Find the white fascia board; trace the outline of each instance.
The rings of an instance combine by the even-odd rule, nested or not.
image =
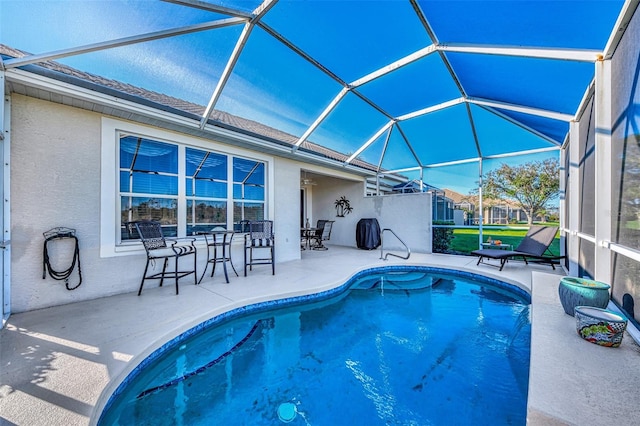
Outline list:
[[[397,121],[403,121],[427,114],[457,105],[462,103],[466,100],[462,97],[455,99],[432,106],[403,115],[396,118]]]
[[[311,134],[329,114],[349,91],[350,88],[344,87],[336,96],[325,109],[316,119],[308,129],[304,133],[294,145],[294,149],[297,149]]]
[[[5,74],[7,81],[14,81],[30,87],[93,103],[110,107],[120,110],[134,113],[157,119],[163,121],[188,127],[197,128],[197,124],[194,120],[144,105],[110,95],[43,76],[19,69],[10,69]]]
[[[245,25],[237,41],[233,51],[214,90],[201,119],[200,128],[203,129],[213,110],[234,68],[245,45],[254,26],[254,24],[248,21]]]
[[[466,101],[474,104],[519,112],[532,115],[544,117],[561,121],[570,122],[575,119],[573,115],[546,110],[519,105],[487,99],[470,97],[466,99]]]
[[[436,49],[440,51],[448,52],[465,53],[523,57],[528,58],[536,58],[573,61],[586,62],[594,62],[602,56],[602,52],[597,50],[556,48],[547,48],[514,46],[484,45],[447,43],[438,45]]]
[[[640,2],[640,0],[626,0],[623,5],[622,9],[613,29],[612,33],[605,47],[603,55],[603,59],[611,59],[634,14]]]
[[[262,147],[271,151],[276,151],[280,153],[285,157],[291,154],[291,149],[286,146],[280,146],[253,136],[240,134],[232,130],[207,125],[204,130],[213,135],[222,137],[226,139],[238,140],[252,145],[258,147]],[[296,157],[301,161],[306,160],[310,163],[319,163],[325,166],[329,166],[338,169],[347,170],[361,176],[364,175],[370,176],[375,175],[375,171],[364,169],[359,167],[346,164],[342,161],[325,158],[318,154],[309,153],[297,150]]]
[[[248,20],[240,18],[229,18],[188,26],[154,32],[97,43],[40,54],[11,59],[5,61],[5,66],[7,69],[50,60],[114,48],[165,38],[219,28],[245,23]]]
[[[349,164],[354,159],[369,146],[395,123],[394,121],[390,121],[381,128],[367,141],[354,153],[344,162]]]
[[[73,98],[152,118],[162,122],[173,124],[186,128],[199,129],[199,122],[193,119],[102,93],[18,69],[10,69],[5,74],[7,81],[13,81],[35,88]],[[290,147],[277,145],[253,136],[247,135],[223,128],[207,125],[204,130],[213,137],[219,137],[225,140],[234,140],[239,141],[276,152],[281,152],[283,156],[288,156],[291,152]],[[299,158],[318,163],[338,169],[347,170],[359,175],[375,175],[375,171],[370,171],[353,165],[345,165],[343,161],[324,158],[318,155],[298,151],[297,154]]]
[[[422,58],[436,51],[434,44],[428,46],[406,56],[375,71],[349,84],[350,87],[358,87],[374,80]]]

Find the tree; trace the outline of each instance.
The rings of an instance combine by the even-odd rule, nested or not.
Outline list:
[[[557,160],[548,159],[543,161],[533,161],[517,166],[513,166],[503,163],[500,168],[493,170],[486,174],[483,180],[483,193],[486,197],[512,200],[527,213],[529,226],[531,224],[535,215],[545,210],[547,203],[559,192],[559,164]]]

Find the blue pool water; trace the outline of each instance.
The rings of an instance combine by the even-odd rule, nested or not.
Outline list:
[[[496,281],[438,269],[413,268],[386,268],[381,272],[373,270],[362,273],[340,288],[313,297],[303,297],[241,309],[219,318],[167,344],[133,372],[111,398],[100,420],[100,425],[322,425],[525,425],[530,345],[529,296],[521,290]]]

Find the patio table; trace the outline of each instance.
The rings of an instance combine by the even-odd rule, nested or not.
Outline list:
[[[300,245],[303,250],[310,248],[310,243],[311,239],[315,236],[317,230],[318,229],[314,227],[311,227],[307,228],[301,228],[301,239],[304,240],[304,245]]]
[[[211,276],[213,277],[215,270],[215,265],[222,262],[226,282],[229,283],[229,279],[227,269],[227,262],[229,262],[237,277],[239,276],[231,260],[231,245],[235,231],[223,229],[219,230],[215,229],[208,232],[199,232],[198,235],[204,235],[207,247],[207,262],[202,275],[198,283],[200,283],[204,277],[209,264],[213,264]],[[221,256],[218,255],[218,249],[221,249]],[[211,249],[213,249],[213,254],[211,257]]]
[[[507,250],[513,250],[513,246],[510,244],[506,244],[500,243],[502,244],[497,244],[486,242],[481,244],[483,248],[486,248],[490,249]]]

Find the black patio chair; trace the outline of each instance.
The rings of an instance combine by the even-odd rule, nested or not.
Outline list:
[[[253,265],[271,264],[272,268],[272,275],[275,275],[275,239],[273,227],[273,221],[267,220],[261,220],[259,221],[250,221],[248,225],[248,232],[245,236],[244,259],[244,276],[247,276],[247,269],[252,270]],[[254,250],[268,251],[268,257],[254,258]]]
[[[322,242],[330,240],[331,233],[333,224],[336,221],[331,221],[325,220],[320,231],[316,231],[316,235],[314,237],[314,241],[311,249],[318,250],[329,250]]]
[[[308,248],[312,248],[312,242],[313,242],[322,235],[322,234],[326,220],[318,219],[315,228],[310,228],[309,230],[305,230],[302,235],[302,243]]]
[[[565,256],[556,256],[550,253],[545,255],[553,241],[558,230],[558,227],[550,226],[532,225],[523,239],[515,250],[487,249],[483,249],[472,251],[471,254],[479,256],[477,266],[486,258],[500,260],[499,270],[501,271],[508,260],[512,258],[522,258],[527,265],[529,260],[540,263],[548,263],[555,270],[555,263]],[[487,265],[494,266],[499,265],[492,265],[487,263]]]
[[[142,242],[146,252],[147,260],[138,294],[141,295],[145,280],[156,279],[160,280],[161,287],[165,278],[175,278],[176,294],[179,294],[178,279],[191,274],[194,274],[194,281],[197,285],[197,276],[196,272],[197,258],[196,248],[194,244],[196,238],[165,238],[163,235],[161,224],[155,221],[139,221],[128,224],[135,228]],[[178,265],[180,258],[192,254],[194,258],[193,269],[180,271]],[[163,264],[162,271],[160,272],[147,275],[150,263],[154,263],[157,259],[163,259]],[[173,271],[167,271],[167,267],[169,259],[174,259],[175,265]]]

